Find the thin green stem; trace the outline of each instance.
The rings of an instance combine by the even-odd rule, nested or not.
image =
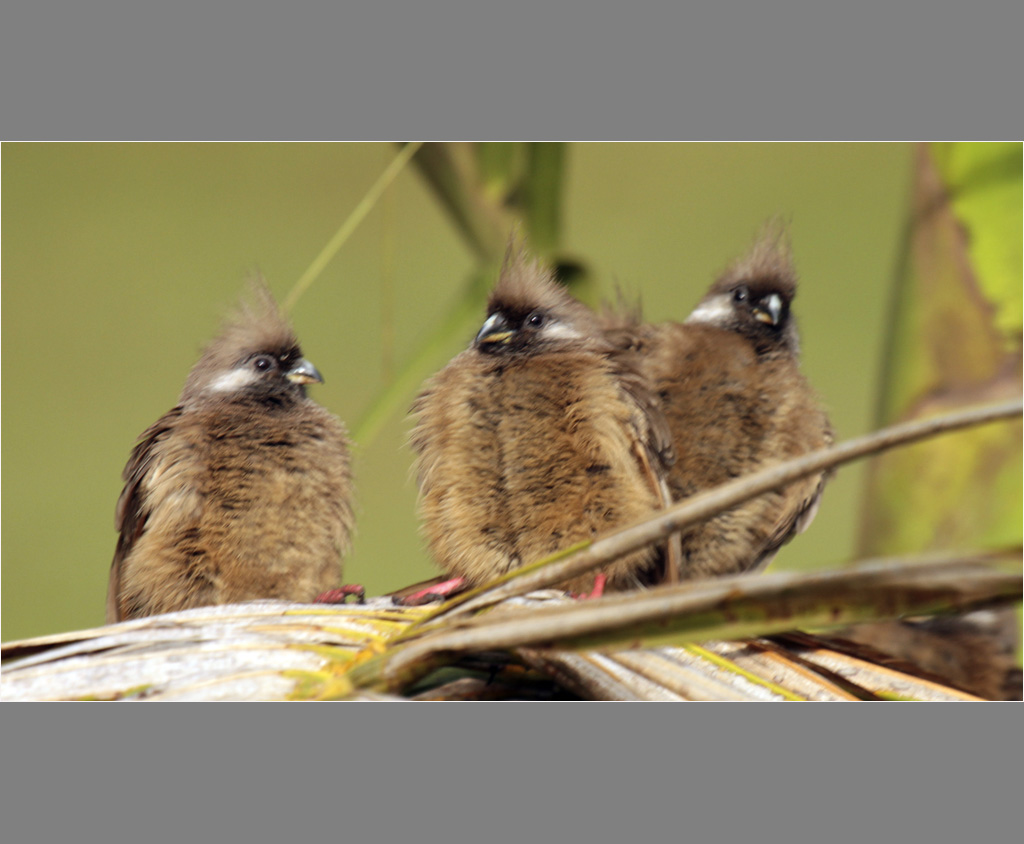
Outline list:
[[[416,153],[421,146],[420,142],[405,145],[378,178],[331,239],[299,279],[285,300],[284,311],[290,311],[301,296],[315,280],[379,200],[382,194]]]

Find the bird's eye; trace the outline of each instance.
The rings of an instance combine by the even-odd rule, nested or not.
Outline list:
[[[536,328],[541,327],[545,321],[545,315],[538,312],[536,312],[529,315],[526,321],[529,326]]]
[[[749,289],[745,286],[740,286],[733,291],[733,301],[740,302],[746,301],[749,297]]]
[[[272,370],[276,365],[274,360],[272,357],[265,355],[260,355],[253,359],[252,365],[255,369],[261,372],[266,372]]]

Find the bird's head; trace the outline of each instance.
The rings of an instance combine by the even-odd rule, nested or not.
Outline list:
[[[705,324],[741,334],[753,342],[761,354],[786,351],[798,354],[799,344],[795,323],[791,313],[791,304],[796,292],[796,275],[785,239],[780,233],[773,232],[758,241],[750,253],[732,266],[719,278],[687,319],[687,324]]]
[[[571,296],[564,286],[555,281],[552,274],[539,263],[527,258],[523,251],[510,248],[506,256],[499,280],[489,298],[486,319],[473,341],[473,347],[482,353],[495,355],[518,354],[532,354],[586,345],[597,335],[595,317],[589,309]]]
[[[323,382],[323,378],[313,364],[303,357],[298,341],[291,327],[280,312],[266,285],[261,282],[253,282],[247,297],[228,320],[220,334],[210,342],[190,374],[182,394],[183,404],[198,399],[246,399],[270,402],[302,399],[306,394],[306,384]]]

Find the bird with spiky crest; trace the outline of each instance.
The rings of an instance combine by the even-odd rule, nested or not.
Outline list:
[[[669,501],[663,477],[673,458],[667,427],[634,364],[632,354],[615,349],[604,337],[595,313],[578,301],[521,247],[510,243],[497,283],[489,297],[486,319],[470,346],[427,382],[412,408],[415,423],[410,440],[416,453],[423,533],[435,560],[448,575],[474,585],[647,516]],[[588,574],[563,585],[574,592],[629,588],[640,584],[644,572],[656,564],[657,549],[642,549],[613,562],[596,576]]]
[[[111,622],[193,607],[265,598],[310,601],[341,582],[341,556],[348,551],[353,526],[352,487],[348,439],[343,423],[307,396],[307,385],[323,381],[317,369],[303,357],[298,341],[264,282],[252,282],[247,296],[191,369],[177,405],[142,434],[123,472],[125,485],[115,509],[118,540],[109,578],[106,619]]]
[[[676,502],[766,467],[829,445],[833,439],[830,422],[817,396],[799,368],[799,340],[791,308],[798,281],[785,230],[778,223],[768,224],[748,254],[731,265],[713,284],[684,323],[643,324],[635,312],[608,311],[603,318],[607,336],[613,343],[636,353],[650,390],[658,397],[669,426],[676,459],[667,476],[672,496]],[[824,472],[762,496],[681,532],[682,566],[675,576],[684,579],[741,573],[766,567],[781,546],[809,525],[816,513],[828,474]]]

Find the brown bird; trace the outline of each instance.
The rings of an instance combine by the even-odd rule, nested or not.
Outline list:
[[[746,257],[735,263],[712,286],[685,323],[640,324],[636,316],[607,315],[608,337],[622,348],[631,348],[641,356],[641,370],[660,399],[671,430],[676,459],[667,478],[674,500],[678,501],[768,466],[829,445],[833,439],[829,419],[798,366],[799,342],[790,307],[796,291],[796,276],[783,232],[771,227]],[[781,545],[808,526],[815,514],[828,474],[820,474],[757,498],[682,532],[682,579],[734,574],[765,567]]]
[[[265,598],[310,601],[341,582],[341,555],[349,549],[353,520],[349,444],[343,423],[306,396],[306,385],[323,381],[315,367],[303,357],[296,337],[263,283],[255,283],[250,294],[190,372],[178,404],[142,434],[123,472],[125,486],[117,504],[115,525],[120,533],[110,575],[107,602],[107,622],[196,607]]]
[[[596,314],[572,297],[544,268],[510,245],[498,282],[490,296],[486,320],[470,347],[429,380],[413,405],[415,423],[411,438],[417,461],[423,531],[435,560],[446,573],[474,585],[652,513],[669,501],[663,475],[672,458],[668,430],[633,363],[631,352],[619,352],[603,337]],[[565,584],[566,589],[582,592],[605,583],[612,590],[639,585],[643,571],[655,563],[656,549],[645,549],[608,564],[597,579],[592,572]]]

